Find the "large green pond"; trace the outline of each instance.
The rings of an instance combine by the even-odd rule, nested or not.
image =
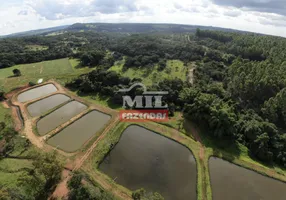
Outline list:
[[[34,116],[39,116],[45,113],[55,107],[71,99],[67,96],[62,94],[57,94],[52,96],[42,99],[34,103],[29,105],[27,108],[27,109],[31,116],[36,117]]]
[[[196,162],[190,150],[180,144],[153,132],[139,126],[131,125],[123,133],[119,142],[114,148],[106,157],[99,167],[100,170],[109,176],[118,183],[132,190],[143,188],[150,192],[158,192],[167,200],[196,200]]]
[[[36,99],[53,93],[57,91],[57,88],[52,84],[48,84],[46,85],[45,85],[38,87],[35,88],[24,92],[20,94],[19,94],[17,98],[19,102],[24,102]]]
[[[73,152],[81,148],[84,144],[86,142],[107,124],[111,117],[108,115],[95,110],[90,112],[64,129],[57,134],[53,137],[48,140],[47,143],[55,147],[57,147],[67,152]]]
[[[255,172],[238,166],[218,158],[211,157],[209,161],[210,172],[212,192],[213,196],[213,200],[286,200],[286,184],[282,182],[266,177]]]
[[[66,122],[75,116],[79,114],[87,108],[87,106],[81,103],[76,101],[73,101],[68,103],[39,120],[37,124],[37,128],[38,132],[40,135],[44,135],[56,128],[60,125]]]

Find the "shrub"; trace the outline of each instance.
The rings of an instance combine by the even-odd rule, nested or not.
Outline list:
[[[14,69],[13,72],[14,76],[21,76],[21,71],[18,69]]]
[[[0,101],[5,99],[5,95],[4,97],[5,94],[4,91],[0,89]]]
[[[29,81],[29,86],[35,86],[37,84],[31,81],[30,83]]]

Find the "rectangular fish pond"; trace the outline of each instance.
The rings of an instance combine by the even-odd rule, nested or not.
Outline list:
[[[105,158],[99,166],[99,170],[108,175],[119,184],[133,191],[137,189],[143,188],[148,192],[158,192],[167,200],[197,200],[196,187],[197,178],[196,169],[196,162],[191,151],[184,146],[172,140],[137,125],[130,125],[123,133],[120,140]]]
[[[22,103],[25,102],[42,97],[53,93],[57,91],[57,88],[52,84],[49,84],[34,88],[19,94],[17,98],[18,101]]]
[[[209,161],[210,174],[212,191],[213,200],[286,200],[286,183],[284,183],[262,175],[255,172],[236,165],[218,158],[211,157]]]
[[[62,94],[56,94],[51,96],[40,100],[34,103],[30,104],[27,108],[28,111],[32,117],[39,116],[46,113],[48,111],[61,104],[70,100],[70,97],[67,96]]]
[[[48,144],[63,150],[63,151],[70,152],[74,152],[82,147],[85,142],[86,142],[107,124],[111,117],[108,115],[95,110],[93,110],[64,129],[51,138],[47,141]]]
[[[59,126],[60,125],[66,122],[72,118],[79,114],[86,109],[87,109],[87,106],[77,101],[72,101],[68,103],[61,107],[44,117],[40,119],[37,123],[37,127],[38,133],[42,136],[53,130]]]

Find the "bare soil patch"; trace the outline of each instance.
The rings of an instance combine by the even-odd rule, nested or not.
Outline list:
[[[71,175],[70,171],[67,170],[63,170],[62,175],[62,182],[60,182],[57,186],[50,199],[54,198],[61,199],[66,199],[68,195],[69,191],[68,186],[67,188],[67,183],[71,177]]]

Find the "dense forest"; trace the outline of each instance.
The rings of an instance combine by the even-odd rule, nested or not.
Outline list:
[[[190,62],[195,62],[197,66],[194,72],[195,79],[193,84],[177,79],[167,79],[148,87],[153,89],[170,92],[165,101],[169,104],[170,114],[175,111],[183,111],[185,117],[206,128],[212,137],[229,141],[242,143],[249,148],[253,156],[265,162],[273,162],[286,167],[286,136],[284,132],[285,124],[285,111],[283,100],[285,92],[285,50],[286,40],[280,38],[250,34],[226,33],[222,32],[197,30],[196,35],[191,35],[187,38],[177,36],[174,40],[171,35],[133,35],[126,37],[122,37],[116,42],[111,43],[108,49],[113,54],[105,57],[101,56],[100,62],[97,56],[93,56],[97,63],[102,63],[96,70],[73,81],[68,86],[75,87],[84,93],[99,93],[106,96],[110,96],[110,100],[114,103],[122,104],[121,99],[117,92],[119,87],[127,87],[138,80],[132,80],[108,69],[112,64],[118,60],[124,59],[124,69],[133,68],[146,68],[152,70],[157,66],[159,71],[164,69],[166,60],[173,59],[181,60],[186,64]],[[106,59],[112,62],[107,65]]]
[[[82,75],[68,83],[67,86],[86,94],[98,94],[109,98],[112,103],[121,105],[121,96],[116,92],[121,88],[126,88],[136,82],[141,82],[144,78],[135,78],[125,77],[121,73],[109,70],[115,63],[123,63],[123,70],[133,69],[158,70],[158,74],[165,69],[167,60],[180,60],[187,66],[190,62],[195,65],[193,83],[179,79],[166,79],[148,86],[149,89],[166,91],[170,94],[163,100],[168,103],[171,116],[176,111],[182,111],[185,118],[189,119],[205,129],[211,137],[231,145],[238,142],[248,147],[252,156],[264,162],[277,164],[286,167],[286,103],[286,43],[286,39],[249,33],[225,32],[213,30],[197,29],[195,33],[175,32],[128,33],[96,32],[91,31],[81,32],[73,31],[52,35],[46,34],[17,38],[6,38],[0,40],[0,68],[10,67],[16,64],[28,63],[67,57],[72,57],[80,60],[79,67],[88,66],[95,69],[90,73]],[[81,29],[80,25],[76,25],[72,30]],[[139,88],[130,95],[134,95],[140,92]]]

